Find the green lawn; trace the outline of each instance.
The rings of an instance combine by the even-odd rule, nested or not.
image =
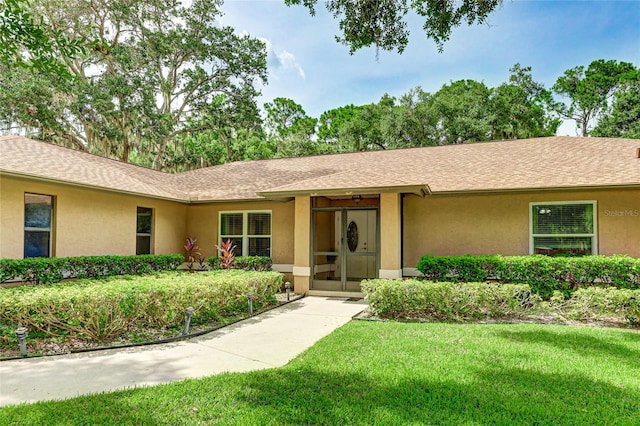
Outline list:
[[[551,425],[640,425],[640,332],[631,330],[532,324],[428,324],[355,321],[339,329],[283,368],[251,373],[229,374],[148,388],[77,398],[65,401],[4,408],[0,412],[0,424],[125,424],[342,425],[502,424]]]

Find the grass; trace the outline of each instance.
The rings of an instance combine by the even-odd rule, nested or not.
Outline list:
[[[80,397],[69,400],[3,408],[0,412],[0,424],[121,424],[320,425],[486,425],[490,424],[509,425],[640,425],[640,332],[628,330],[533,324],[428,324],[356,321],[348,324],[322,340],[283,368],[240,374],[234,373],[146,388]]]

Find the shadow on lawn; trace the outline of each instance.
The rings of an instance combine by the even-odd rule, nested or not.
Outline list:
[[[600,338],[593,334],[587,334],[567,328],[566,330],[554,331],[539,329],[532,331],[500,331],[497,335],[508,340],[520,343],[530,343],[548,345],[553,346],[564,351],[570,351],[581,355],[592,356],[597,356],[610,359],[614,358],[626,363],[634,368],[640,366],[640,344],[637,349],[632,349],[627,345],[622,344],[612,341],[610,337],[604,337]],[[622,340],[640,343],[640,332],[632,331],[622,331],[615,336]]]
[[[436,424],[459,424],[471,422],[478,424],[554,424],[558,423],[611,424],[615,419],[623,423],[637,421],[640,393],[633,394],[616,387],[578,375],[559,376],[516,369],[499,370],[490,366],[471,375],[471,380],[466,383],[452,382],[445,377],[435,382],[417,378],[405,378],[392,384],[381,382],[359,374],[342,374],[290,369],[246,377],[245,385],[249,391],[238,401],[248,410],[257,411],[256,418],[270,419],[276,424],[413,424],[417,423]]]
[[[18,424],[20,409],[28,410],[30,424],[43,424],[227,424],[330,425],[347,424],[351,425],[456,424],[635,424],[640,407],[640,391],[620,388],[579,375],[554,375],[519,369],[500,369],[492,364],[478,371],[470,371],[464,382],[455,382],[444,377],[440,380],[429,380],[423,377],[411,377],[411,371],[402,371],[400,377],[379,378],[356,372],[321,371],[293,366],[281,369],[267,370],[246,374],[227,374],[200,380],[192,380],[146,389],[127,390],[104,397],[98,395],[82,397],[69,401],[16,407],[5,420],[0,410],[0,424]]]

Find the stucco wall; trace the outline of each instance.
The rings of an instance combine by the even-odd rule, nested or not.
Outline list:
[[[272,211],[272,234],[271,255],[274,264],[283,264],[292,265],[294,258],[294,202],[237,202],[235,203],[223,203],[195,204],[188,206],[187,223],[187,236],[197,238],[200,249],[203,255],[207,257],[218,255],[215,246],[218,242],[219,222],[219,213],[229,211]]]
[[[603,255],[624,254],[640,258],[640,189],[614,189],[596,191],[545,191],[534,193],[465,195],[457,196],[433,196],[422,198],[414,196],[404,196],[404,267],[415,267],[420,257],[425,254],[440,255],[484,254],[529,255],[529,202],[535,202],[597,200],[598,253]]]
[[[53,256],[60,257],[87,255],[135,255],[137,207],[152,208],[154,213],[153,250],[155,254],[183,253],[183,241],[186,236],[186,204],[65,185],[0,176],[0,257],[11,258],[22,258],[24,250],[24,193],[46,194],[54,196],[54,229]]]

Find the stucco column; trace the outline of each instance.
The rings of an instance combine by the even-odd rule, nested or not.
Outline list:
[[[402,242],[401,229],[401,195],[397,193],[382,193],[380,196],[380,263],[379,278],[402,278],[401,247]]]
[[[294,247],[294,264],[292,273],[294,280],[294,291],[297,293],[304,293],[309,291],[311,270],[310,265],[310,231],[311,209],[311,201],[310,196],[297,196],[295,200]]]

